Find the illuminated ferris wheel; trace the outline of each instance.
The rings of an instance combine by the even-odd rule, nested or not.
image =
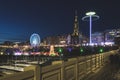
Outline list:
[[[40,42],[41,42],[40,37],[38,34],[34,33],[33,33],[30,38],[30,42],[31,46],[32,46],[34,47],[39,46]]]

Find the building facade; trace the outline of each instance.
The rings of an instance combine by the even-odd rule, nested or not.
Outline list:
[[[120,31],[120,29],[113,29],[109,30],[105,30],[104,32],[96,32],[92,34],[92,43],[95,44],[102,45],[100,44],[108,45],[112,45],[116,43],[116,42],[119,43]]]
[[[104,42],[104,37],[103,33],[99,32],[96,32],[92,34],[92,43],[99,45],[102,45],[100,44]]]

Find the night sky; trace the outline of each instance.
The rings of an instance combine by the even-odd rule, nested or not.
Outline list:
[[[118,0],[58,0],[60,1],[56,0],[0,0],[0,42],[3,41],[22,41],[29,40],[31,34],[34,33],[38,33],[42,39],[47,36],[63,34],[68,34],[73,32],[75,10],[77,10],[78,14],[78,16],[80,32],[87,36],[89,33],[89,22],[83,22],[81,18],[86,15],[84,14],[89,11],[95,11],[98,16],[99,14],[100,18],[100,19],[93,22],[93,32],[95,32],[99,31],[99,32],[103,31],[107,29],[115,29],[120,28],[120,3],[116,1],[120,1]]]

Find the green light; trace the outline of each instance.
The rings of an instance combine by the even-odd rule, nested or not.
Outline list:
[[[100,47],[99,52],[102,53],[103,51],[102,47],[101,49]]]
[[[81,53],[84,52],[84,51],[81,47],[80,50]]]
[[[62,53],[63,49],[62,51],[62,48],[59,48],[58,51],[60,53]]]
[[[55,54],[51,54],[50,56],[55,56]]]

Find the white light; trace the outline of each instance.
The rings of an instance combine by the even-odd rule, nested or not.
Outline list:
[[[1,55],[3,55],[3,52],[1,52]]]
[[[94,43],[91,43],[88,45],[93,46],[94,46]]]
[[[102,42],[101,41],[101,45],[104,45],[106,43]]]
[[[114,42],[105,42],[105,45],[114,45]]]
[[[86,14],[87,16],[91,16],[97,14],[94,12],[87,12]]]
[[[34,46],[35,45],[37,44],[37,40],[35,38],[33,41]]]
[[[25,52],[24,51],[23,55],[29,55],[29,53]]]
[[[14,55],[21,55],[23,53],[17,52],[15,52]]]

